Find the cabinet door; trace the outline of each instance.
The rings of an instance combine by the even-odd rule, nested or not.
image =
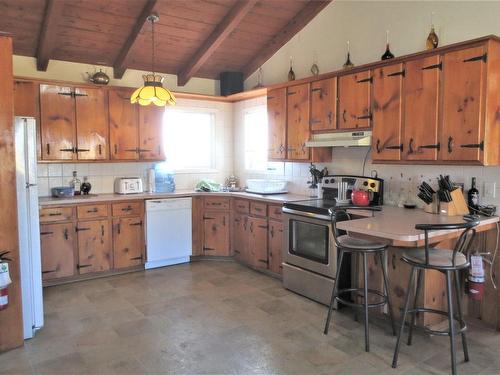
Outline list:
[[[404,306],[407,293],[409,278],[411,271],[411,267],[406,263],[401,260],[402,251],[401,248],[396,248],[390,247],[387,254],[388,258],[387,264],[391,301],[393,305],[393,312],[395,317],[399,317]]]
[[[41,143],[42,159],[47,160],[73,160],[76,156],[72,149],[76,146],[75,139],[76,135],[75,116],[75,104],[72,92],[73,88],[49,85],[40,85],[40,113]]]
[[[74,228],[72,223],[66,223],[62,224],[49,224],[41,225],[40,228],[42,275],[42,280],[47,280],[73,276],[75,268],[75,253]]]
[[[309,84],[304,84],[287,88],[287,159],[294,160],[309,160],[310,156],[309,149],[305,146],[305,142],[309,140],[310,135],[309,112]]]
[[[311,131],[315,131],[332,130],[336,129],[337,84],[337,79],[335,78],[328,79],[314,82],[311,85]]]
[[[282,160],[286,158],[286,125],[287,121],[286,98],[286,88],[280,88],[282,89],[269,90],[267,98],[268,126],[268,158],[271,160]]]
[[[229,229],[229,213],[213,211],[206,211],[203,218],[204,234],[203,249],[205,255],[225,256],[229,256],[229,238],[230,234]]]
[[[443,104],[441,141],[443,148],[441,155],[442,160],[480,161],[483,153],[481,147],[484,137],[482,124],[484,120],[483,113],[484,101],[484,83],[486,64],[486,54],[485,47],[481,46],[448,53],[443,56]]]
[[[139,108],[139,152],[141,160],[164,160],[165,158],[163,144],[163,129],[165,108],[152,105]]]
[[[77,267],[80,274],[84,274],[89,273],[109,270],[111,267],[111,258],[112,254],[108,220],[100,220],[96,221],[80,222],[77,224],[78,258],[78,263]]]
[[[440,56],[436,55],[420,59],[408,61],[405,65],[404,104],[405,102],[404,131],[404,160],[437,160],[438,152],[441,146],[438,141],[438,120],[439,80],[441,66],[440,61]]]
[[[141,265],[143,263],[144,255],[143,226],[143,222],[141,217],[126,217],[113,220],[113,247],[114,267],[115,269],[124,268]]]
[[[283,231],[283,226],[282,222],[279,222],[270,220],[269,223],[269,261],[269,268],[272,272],[281,274],[282,272]]]
[[[108,159],[108,126],[106,112],[106,105],[105,94],[103,90],[98,88],[75,88],[76,115],[77,135],[77,152],[79,160],[103,160]]]
[[[38,93],[37,86],[34,82],[20,81],[14,81],[14,116],[24,116],[38,118]]]
[[[238,260],[242,262],[248,262],[247,247],[247,225],[248,217],[245,215],[235,215],[233,222],[233,241],[232,246],[234,257]]]
[[[369,128],[371,124],[371,105],[370,98],[371,84],[372,80],[370,71],[366,71],[342,76],[338,79],[338,128],[344,130],[351,130],[361,128]]]
[[[372,160],[401,160],[403,148],[401,135],[402,125],[402,89],[404,73],[403,64],[397,64],[375,69],[373,72],[373,140],[374,146],[372,150]]]
[[[130,103],[130,96],[134,90],[108,90],[109,109],[110,151],[111,159],[116,160],[134,160],[138,159],[139,155],[137,151],[139,142],[138,137],[138,105]]]
[[[269,264],[268,255],[268,226],[267,219],[259,218],[249,217],[248,222],[248,247],[249,263],[257,268],[267,269]]]

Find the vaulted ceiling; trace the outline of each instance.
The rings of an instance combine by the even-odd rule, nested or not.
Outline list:
[[[331,1],[307,0],[0,0],[0,30],[14,34],[14,54],[36,57],[38,70],[46,70],[50,59],[101,65],[113,66],[115,78],[121,78],[126,69],[151,70],[151,26],[146,19],[153,12],[161,17],[155,26],[156,44],[156,70],[161,73],[178,74],[179,85],[184,85],[191,77],[199,77],[217,79],[222,71],[242,71],[246,78],[255,71]]]

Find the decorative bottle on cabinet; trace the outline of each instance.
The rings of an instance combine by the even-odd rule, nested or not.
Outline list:
[[[343,68],[352,68],[354,65],[350,59],[350,41],[347,41],[347,56],[346,61],[343,66]]]
[[[436,33],[435,32],[433,21],[434,12],[432,12],[431,17],[431,29],[426,41],[426,47],[428,50],[431,49],[437,48],[439,43],[439,39]]]
[[[288,73],[288,81],[292,81],[295,80],[295,74],[293,70],[293,64],[292,57],[290,57],[290,69]]]
[[[386,49],[384,53],[381,57],[381,60],[385,60],[394,58],[395,57],[390,50],[389,41],[389,30],[387,30],[386,33]]]

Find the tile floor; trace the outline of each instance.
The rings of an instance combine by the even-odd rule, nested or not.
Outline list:
[[[449,372],[448,339],[417,334],[412,347],[402,346],[399,368],[395,370],[390,367],[395,340],[386,326],[376,322],[371,326],[371,353],[363,352],[363,329],[361,323],[355,322],[348,310],[335,315],[328,337],[322,334],[326,307],[283,289],[280,281],[256,272],[230,261],[206,261],[54,287],[45,290],[46,326],[23,347],[0,355],[0,374],[201,374],[437,374]],[[463,363],[459,352],[459,373],[500,374],[500,334],[473,322],[469,335],[471,362]]]

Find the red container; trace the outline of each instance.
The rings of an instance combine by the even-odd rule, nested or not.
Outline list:
[[[351,194],[351,200],[354,205],[359,206],[369,206],[370,203],[369,194],[367,191],[359,190],[353,190]]]
[[[470,299],[473,300],[478,301],[482,300],[484,293],[485,286],[484,279],[485,278],[474,278],[476,281],[471,280],[472,278],[469,278],[469,289],[468,294]]]

